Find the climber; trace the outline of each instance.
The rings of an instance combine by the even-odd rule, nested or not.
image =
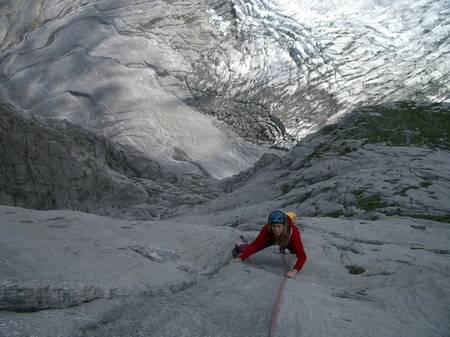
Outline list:
[[[267,224],[265,224],[260,232],[253,242],[249,244],[236,245],[233,251],[234,262],[239,262],[244,260],[253,254],[263,249],[275,244],[279,246],[281,251],[287,248],[289,251],[297,256],[297,260],[294,266],[287,272],[286,276],[290,278],[294,277],[302,268],[306,261],[306,257],[299,229],[297,227],[294,223],[296,216],[294,212],[290,212],[286,213],[280,210],[276,210],[271,212],[268,218]]]

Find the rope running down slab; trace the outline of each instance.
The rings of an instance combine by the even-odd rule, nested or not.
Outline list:
[[[283,280],[278,289],[278,293],[275,305],[272,314],[271,327],[269,337],[275,337],[276,330],[277,328],[278,318],[282,302],[283,296],[284,291],[287,279],[286,273],[285,275],[283,278]],[[282,251],[280,251],[281,259],[283,265],[286,272],[290,269],[286,260],[286,253]]]

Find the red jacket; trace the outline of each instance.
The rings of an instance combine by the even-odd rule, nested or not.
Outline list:
[[[297,261],[294,266],[293,269],[300,271],[305,263],[307,258],[303,245],[299,229],[297,227],[289,218],[288,222],[290,226],[291,232],[287,248],[290,252],[295,254],[297,257]],[[241,260],[245,260],[250,256],[258,251],[275,244],[274,240],[274,236],[270,229],[269,225],[267,223],[262,229],[259,234],[252,243],[247,246],[242,252],[240,256]]]

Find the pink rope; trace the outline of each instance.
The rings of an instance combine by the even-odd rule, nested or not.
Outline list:
[[[287,277],[285,276],[278,290],[278,293],[276,302],[273,311],[272,316],[270,333],[269,337],[275,337],[275,333],[277,328],[278,318],[281,306],[284,290],[287,279]]]
[[[272,316],[271,324],[271,328],[269,337],[275,337],[276,329],[277,329],[278,317],[279,315],[282,302],[284,290],[286,284],[287,278],[287,276],[285,276],[280,286],[279,286],[277,298],[273,311]],[[285,253],[281,253],[281,259],[285,270],[286,272],[289,268],[289,267],[286,260]]]

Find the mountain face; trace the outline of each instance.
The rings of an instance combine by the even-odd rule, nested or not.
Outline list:
[[[447,1],[396,2],[364,1],[339,3],[319,1],[304,2],[290,1],[159,1],[131,2],[127,0],[101,1],[67,1],[32,2],[3,1],[0,7],[0,99],[25,113],[53,119],[63,119],[123,144],[131,145],[156,160],[179,165],[178,149],[198,165],[188,164],[192,172],[199,173],[198,164],[215,179],[230,176],[250,166],[266,151],[242,140],[273,142],[287,147],[325,123],[347,112],[355,105],[379,103],[392,100],[444,101],[448,99],[449,6]]]
[[[2,36],[0,70],[2,81],[1,100],[28,114],[55,119],[63,119],[115,141],[132,146],[154,159],[173,166],[180,166],[184,172],[199,173],[206,172],[215,178],[223,178],[249,167],[265,151],[245,141],[223,123],[202,114],[194,108],[182,102],[191,95],[180,83],[185,76],[192,71],[192,64],[204,48],[211,47],[197,35],[203,30],[191,29],[184,22],[197,12],[202,20],[205,5],[200,3],[170,5],[158,2],[143,2],[135,6],[126,1],[79,1],[19,2],[12,1],[2,6]],[[194,46],[194,53],[187,48],[179,52],[177,46],[169,43],[179,34],[185,46]],[[163,31],[157,25],[160,17],[165,18],[170,27]],[[197,164],[187,163],[182,157]],[[154,27],[155,32],[146,27]]]
[[[197,336],[256,337],[268,335],[271,322],[280,322],[272,335],[291,337],[308,336],[443,337],[450,331],[450,250],[450,129],[448,41],[449,1],[264,1],[206,1],[62,0],[0,1],[0,336],[82,337],[141,336]],[[287,255],[283,266],[277,246],[263,250],[244,262],[230,261],[232,246],[256,237],[273,209],[296,211],[308,260],[296,278],[286,280],[286,269],[294,266],[296,255]]]
[[[361,217],[365,218],[398,215],[437,220],[445,223],[450,221],[450,209],[447,201],[450,189],[450,177],[446,168],[450,163],[450,104],[437,103],[422,105],[409,102],[397,102],[381,105],[369,106],[356,109],[336,124],[326,126],[317,133],[307,136],[282,158],[266,155],[251,169],[225,180],[220,183],[227,193],[233,195],[232,202],[223,203],[222,198],[229,200],[231,195],[221,196],[213,202],[204,205],[209,211],[238,208],[247,203],[267,203],[267,213],[272,209],[291,209],[305,216],[350,217]],[[250,213],[244,217],[249,219],[257,215]],[[193,212],[201,212],[201,206]]]
[[[161,217],[172,208],[181,204],[201,204],[215,195],[214,188],[208,187],[213,179],[202,174],[179,173],[181,166],[175,168],[165,165],[149,158],[129,145],[122,145],[73,124],[63,121],[25,117],[10,107],[0,105],[0,159],[0,204],[46,210],[55,209],[70,209],[122,218],[128,216],[140,218]],[[180,149],[179,156],[183,155]]]
[[[231,19],[214,12],[213,22],[223,33],[224,39],[219,48],[211,51],[196,82],[198,87],[207,87],[222,102],[222,97],[262,105],[269,113],[282,121],[287,133],[298,139],[325,123],[347,112],[355,106],[402,100],[429,101],[449,101],[449,61],[447,56],[450,49],[448,34],[450,30],[450,6],[448,1],[371,1],[293,1],[289,0],[263,1],[233,1],[233,15]],[[227,114],[231,108],[227,106],[222,113]]]
[[[7,178],[24,177],[16,191],[45,201],[45,195],[36,193],[47,188],[45,171],[54,175],[55,186],[63,180],[51,163],[72,165],[64,186],[73,197],[83,196],[90,207],[121,206],[132,206],[139,198],[144,204],[121,210],[124,220],[67,210],[40,211],[0,205],[0,336],[75,336],[98,337],[123,336],[247,336],[254,337],[267,335],[271,320],[279,319],[275,336],[385,336],[442,337],[449,331],[450,289],[448,282],[450,275],[450,209],[448,201],[450,193],[450,106],[441,102],[422,106],[408,101],[357,108],[340,121],[304,138],[283,157],[267,153],[251,169],[217,183],[194,175],[179,177],[124,147],[64,122],[36,120],[3,111],[0,121],[15,133],[0,142],[11,147],[29,144],[27,157],[18,157]],[[294,279],[284,280],[285,269],[277,247],[270,247],[241,262],[231,262],[231,248],[242,240],[251,240],[260,232],[269,212],[278,208],[295,211],[308,258],[305,266]],[[139,207],[148,210],[165,210],[166,219],[133,218]],[[295,255],[289,254],[284,257],[290,267],[297,260]],[[153,189],[158,200],[153,206],[147,199]],[[104,192],[105,185],[109,189],[101,203],[94,196]],[[276,298],[281,298],[279,309],[273,315]],[[76,177],[79,166],[87,176]],[[197,185],[197,196],[187,193]],[[65,195],[60,193],[57,201],[65,201]]]

